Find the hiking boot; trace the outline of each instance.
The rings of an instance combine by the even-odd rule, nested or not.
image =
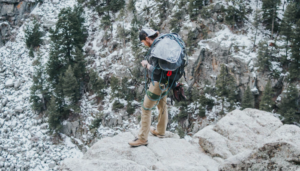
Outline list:
[[[151,126],[150,130],[151,134],[160,138],[164,138],[164,135],[160,135],[153,126],[152,128]]]
[[[127,143],[131,146],[134,147],[142,146],[143,145],[147,146],[148,144],[148,140],[142,140],[137,138],[131,142]]]

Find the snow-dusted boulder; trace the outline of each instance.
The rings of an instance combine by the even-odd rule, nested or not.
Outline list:
[[[65,134],[71,136],[71,135],[75,136],[76,134],[76,132],[79,127],[79,121],[69,122],[70,121],[66,121],[63,123],[62,132]]]
[[[279,168],[282,170],[295,170],[300,169],[299,165],[296,164],[300,162],[300,128],[294,125],[282,125],[281,121],[271,113],[253,109],[246,109],[242,111],[235,110],[227,114],[227,115],[214,125],[206,127],[192,137],[197,140],[200,146],[213,157],[220,157],[226,160],[220,160],[221,165],[219,167],[219,171],[236,170],[234,171],[245,170],[272,170],[272,168]]]
[[[226,171],[231,170],[229,171],[252,170],[284,170],[295,171],[300,168],[299,164],[300,160],[300,148],[289,143],[285,142],[271,142],[273,143],[268,143],[259,148],[254,150],[251,152],[247,150],[237,155],[227,159],[224,163],[220,165],[219,171]]]
[[[257,110],[253,109],[245,109],[244,111],[236,110],[229,113],[223,118],[214,126],[213,130],[225,137],[230,141],[231,149],[232,154],[237,154],[245,150],[252,149],[259,147],[265,138],[282,125],[281,121],[270,113]]]
[[[149,136],[149,143],[147,147],[143,146],[136,148],[131,148],[128,144],[129,141],[133,140],[136,134],[126,132],[110,138],[110,136],[99,141],[95,144],[87,151],[82,159],[65,159],[62,164],[60,169],[64,171],[67,170],[75,171],[84,170],[94,171],[103,170],[109,171],[120,170],[124,171],[141,170],[179,170],[215,171],[218,170],[218,163],[207,155],[198,147],[182,139],[178,139],[178,135],[167,133],[169,138],[160,139],[153,136]]]
[[[199,139],[199,143],[204,150],[208,152],[213,156],[211,157],[220,157],[225,159],[232,156],[232,154],[230,151],[229,144],[229,140],[213,130],[214,125],[213,127],[212,125],[206,127],[193,136],[195,137],[193,138]]]
[[[14,88],[19,88],[21,84],[21,81],[20,80],[16,80],[14,83]]]
[[[5,83],[5,87],[10,87],[14,86],[14,79],[8,79]]]
[[[22,113],[24,110],[22,106],[16,106],[14,110],[14,111],[18,113]]]

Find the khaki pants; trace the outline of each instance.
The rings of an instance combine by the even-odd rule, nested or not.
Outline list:
[[[166,103],[167,101],[167,96],[164,96],[159,102],[157,106],[157,107],[159,111],[158,122],[156,130],[161,135],[165,135],[166,128],[168,121],[168,115]],[[151,121],[151,110],[145,110],[142,106],[141,123],[141,127],[138,134],[138,138],[143,140],[147,140],[150,129]],[[159,87],[159,83],[158,82],[154,82],[154,87],[151,81],[150,85],[148,92],[149,91],[159,96],[162,92]],[[147,95],[145,95],[143,104],[145,108],[152,108],[157,102],[158,101],[153,101],[149,99]],[[164,85],[160,87],[163,89],[165,89]]]

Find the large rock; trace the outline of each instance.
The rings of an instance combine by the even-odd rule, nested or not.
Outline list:
[[[178,139],[178,136],[171,135],[170,138],[159,139],[158,137],[149,136],[149,145],[136,148],[132,148],[126,143],[134,139],[134,134],[127,132],[111,138],[109,137],[102,139],[95,144],[87,151],[82,159],[68,159],[64,160],[61,166],[61,170],[70,170],[74,171],[85,170],[93,171],[100,170],[112,171],[119,170],[125,171],[140,170],[175,170],[182,171],[180,170],[214,171],[218,170],[218,163],[207,155],[198,147],[182,139]]]
[[[220,162],[219,171],[261,170],[287,170],[295,170],[300,169],[300,165],[298,164],[300,161],[300,128],[294,125],[282,125],[281,121],[271,113],[253,109],[246,109],[242,111],[236,110],[229,113],[214,125],[211,125],[201,130],[197,133],[193,137],[208,154],[215,159],[217,157],[221,158]]]
[[[5,87],[10,87],[14,86],[14,80],[12,79],[10,79],[5,82]]]
[[[79,121],[69,122],[70,121],[65,121],[63,124],[62,128],[62,132],[67,135],[70,136],[75,136],[78,128],[79,128]]]
[[[12,4],[3,4],[2,8],[1,9],[1,15],[3,16],[8,14],[12,14],[14,9],[14,5]]]
[[[274,142],[272,143],[268,143],[257,149],[251,152],[247,151],[228,159],[220,166],[219,171],[226,171],[230,170],[230,171],[253,170],[282,170],[295,171],[300,168],[299,164],[300,160],[300,150],[299,146],[295,146],[289,143],[285,142]]]

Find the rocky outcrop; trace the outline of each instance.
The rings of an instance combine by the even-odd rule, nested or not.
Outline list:
[[[89,149],[82,159],[65,159],[59,169],[76,171],[88,169],[91,170],[183,170],[218,171],[265,170],[274,170],[278,169],[295,171],[300,168],[300,128],[293,125],[283,125],[280,120],[270,113],[253,109],[246,109],[242,111],[238,110],[229,113],[214,125],[207,126],[194,135],[193,141],[189,142],[183,139],[179,139],[177,135],[169,132],[167,138],[161,139],[149,135],[149,145],[136,148],[130,148],[127,142],[133,140],[137,133],[128,132],[112,137],[108,137],[99,141]]]
[[[293,125],[282,125],[281,121],[270,113],[253,109],[246,109],[242,111],[238,110],[229,113],[215,125],[208,126],[194,135],[194,140],[198,142],[201,147],[212,157],[218,157],[221,162],[219,169],[220,171],[235,170],[239,171],[242,170],[272,170],[276,168],[280,170],[295,170],[300,169],[299,161],[300,153],[300,128]]]
[[[0,47],[4,46],[6,42],[10,40],[11,38],[11,32],[14,27],[19,26],[23,24],[23,20],[26,16],[26,14],[29,14],[34,8],[36,4],[36,2],[29,1],[15,0],[0,0]]]
[[[177,135],[169,133],[168,138],[160,139],[149,135],[149,144],[147,147],[143,146],[138,148],[130,148],[130,146],[126,143],[133,140],[136,135],[135,133],[126,132],[111,138],[109,137],[103,139],[92,146],[84,156],[82,159],[66,159],[61,166],[61,170],[84,170],[88,168],[90,170],[113,170],[111,171],[120,170],[124,171],[141,170],[189,170],[196,170],[203,171],[212,170],[217,170],[218,163],[205,154],[200,148],[182,139],[179,139]]]

